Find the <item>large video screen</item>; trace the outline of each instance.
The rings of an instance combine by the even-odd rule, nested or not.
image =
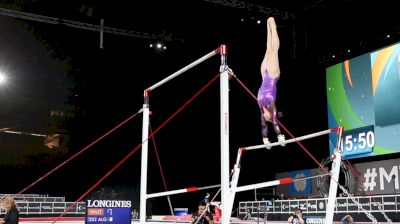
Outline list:
[[[381,155],[400,152],[400,42],[381,49],[344,61],[341,63],[328,67],[326,71],[328,114],[328,122],[330,129],[339,126],[344,126],[343,145],[343,156],[347,159]],[[332,153],[336,145],[337,138],[336,134],[330,134],[330,152]]]

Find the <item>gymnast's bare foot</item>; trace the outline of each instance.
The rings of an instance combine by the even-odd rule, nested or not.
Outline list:
[[[274,18],[275,17],[269,17],[267,20],[267,25],[272,29],[276,29],[276,24]]]

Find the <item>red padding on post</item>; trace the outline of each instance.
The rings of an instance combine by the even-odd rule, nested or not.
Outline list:
[[[226,55],[227,53],[227,49],[226,45],[222,45],[220,46],[221,50],[220,48],[221,55],[222,54]]]
[[[150,92],[147,88],[144,92],[144,97],[149,97],[150,93]]]
[[[191,188],[187,188],[187,192],[191,192],[198,191],[198,187],[189,187]]]
[[[293,178],[284,178],[279,180],[281,185],[284,184],[289,184],[293,182],[294,182]]]

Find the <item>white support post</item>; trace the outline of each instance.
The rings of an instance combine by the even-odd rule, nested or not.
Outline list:
[[[142,224],[146,222],[146,213],[147,191],[147,177],[148,155],[148,140],[149,134],[148,136],[149,130],[149,92],[145,90],[144,96],[143,113],[142,136],[142,148],[141,167],[141,171],[140,194],[140,211],[139,215],[140,223],[143,223]]]
[[[335,150],[332,156],[332,160],[333,160],[331,168],[329,195],[328,196],[328,200],[326,213],[325,224],[332,224],[333,222],[334,211],[335,209],[337,191],[339,178],[341,163],[342,143],[342,139],[343,127],[339,127],[337,132],[338,137],[337,138],[337,145]]]
[[[230,219],[230,214],[232,213],[235,196],[239,177],[240,173],[240,166],[237,166],[237,168],[235,164],[234,172],[231,183],[229,194],[229,201],[225,203],[228,208],[227,209],[229,212],[229,217]],[[225,205],[222,206],[225,207]]]
[[[225,205],[228,206],[228,211],[232,211],[233,209],[233,205],[237,187],[238,181],[240,174],[240,164],[242,156],[242,155],[245,150],[244,148],[239,148],[238,150],[236,162],[234,166],[231,180],[230,187],[230,197],[229,195],[230,200],[228,204]]]
[[[228,210],[230,206],[227,206],[230,201],[229,173],[230,169],[229,162],[230,158],[229,153],[229,74],[227,70],[227,50],[225,45],[221,45],[220,48],[221,59],[220,74],[220,120],[221,154],[221,192],[222,214],[222,224],[228,224],[230,221],[230,217],[231,211]]]

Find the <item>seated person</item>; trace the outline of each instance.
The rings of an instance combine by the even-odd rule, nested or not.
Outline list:
[[[302,217],[302,210],[300,209],[298,209],[293,215],[288,218],[288,222],[292,224],[305,224],[305,222]]]
[[[199,203],[198,208],[198,210],[192,214],[192,218],[191,223],[194,224],[214,224],[213,215],[208,211],[206,207],[206,204],[203,199],[203,201]]]

